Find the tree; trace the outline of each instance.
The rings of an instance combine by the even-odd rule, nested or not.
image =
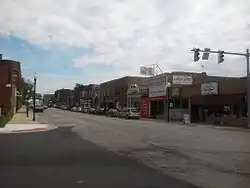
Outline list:
[[[33,85],[32,81],[28,79],[26,81],[26,79],[22,77],[21,80],[21,93],[23,97],[22,98],[22,103],[25,104],[25,101],[31,99],[33,95]]]

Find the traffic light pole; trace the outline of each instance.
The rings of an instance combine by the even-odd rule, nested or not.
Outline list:
[[[247,82],[246,86],[247,90],[247,105],[248,109],[247,107],[248,121],[248,126],[250,129],[250,65],[249,58],[250,56],[249,49],[246,49],[246,53],[241,53],[227,52],[223,51],[223,54],[229,55],[233,55],[242,56],[246,57],[247,76]],[[214,53],[218,53],[217,54],[221,51],[215,51],[211,50],[207,51],[199,49],[198,52]],[[195,48],[190,51],[194,52],[198,49],[196,48]]]
[[[248,111],[247,109],[248,122],[248,126],[250,129],[250,72],[249,67],[250,69],[249,64],[249,49],[246,50],[246,55],[247,71],[247,107]]]

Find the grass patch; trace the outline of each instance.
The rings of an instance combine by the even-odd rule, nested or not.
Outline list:
[[[6,124],[12,119],[13,115],[14,114],[10,114],[6,115],[0,116],[0,125],[1,129],[3,126],[4,128]]]

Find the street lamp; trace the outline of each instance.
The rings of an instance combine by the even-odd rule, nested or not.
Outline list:
[[[169,113],[170,107],[170,90],[171,84],[169,81],[166,86],[167,88],[167,92],[168,100],[167,105],[168,103],[167,108],[168,106],[167,110],[168,109],[167,119],[168,123],[170,120],[170,116],[169,118],[170,112]]]
[[[35,107],[36,93],[36,86],[37,76],[35,72],[34,77],[34,83],[33,96],[33,121],[35,121]]]

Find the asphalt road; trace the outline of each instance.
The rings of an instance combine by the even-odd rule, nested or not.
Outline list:
[[[202,187],[211,188],[248,188],[250,184],[250,131],[242,129],[233,129],[200,125],[190,126],[171,123],[150,121],[138,120],[129,120],[114,118],[110,118],[66,111],[55,109],[49,109],[44,113],[39,116],[48,122],[61,127],[74,126],[72,130],[79,137],[117,154],[130,158],[157,170],[157,171],[165,174],[165,177],[173,177]]]
[[[65,122],[57,123],[60,128],[56,130],[46,132],[0,135],[0,188],[28,187],[33,188],[75,188],[82,187],[101,188],[105,187],[130,188],[180,188],[194,188],[195,186],[167,175],[165,175],[134,160],[107,150],[88,141],[79,136],[76,132],[72,132],[70,125],[70,121],[66,121],[67,117],[65,116]],[[43,116],[48,122],[56,119],[48,117],[61,113],[53,109],[46,112]],[[70,111],[67,116],[71,116]]]

